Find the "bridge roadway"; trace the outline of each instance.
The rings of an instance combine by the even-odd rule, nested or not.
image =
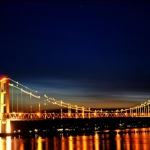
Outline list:
[[[124,118],[130,117],[134,118],[139,117],[150,117],[150,114],[146,113],[141,114],[131,113],[127,113],[121,112],[117,113],[107,112],[109,113],[101,112],[95,113],[91,113],[85,112],[87,113],[2,113],[1,116],[2,120],[9,119],[12,121],[18,121],[35,120],[40,120],[57,119],[64,119],[71,118],[69,119],[73,118],[75,119],[80,118],[84,119],[85,118],[113,118],[126,117]]]

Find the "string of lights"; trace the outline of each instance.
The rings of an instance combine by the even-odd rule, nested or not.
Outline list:
[[[68,103],[66,103],[62,101],[57,101],[53,98],[47,97],[49,96],[44,95],[44,96],[47,100],[49,102],[53,104],[67,108],[69,108],[75,110],[79,110],[83,111],[87,112],[85,111],[90,112],[88,111],[93,112],[93,111],[88,108],[83,107],[75,105],[72,105]]]
[[[134,114],[135,116],[135,112],[137,115],[137,113],[142,114],[147,113],[149,112],[149,108],[150,100],[147,101],[149,102],[146,102],[140,105],[134,106],[136,107],[132,107],[125,109],[118,109],[112,112],[117,113],[125,113],[129,112],[130,114]],[[80,110],[86,112],[92,112],[90,113],[95,112],[99,112],[99,110],[91,110],[87,108],[76,106],[78,105],[72,105],[68,103],[66,103],[62,101],[57,101],[53,98],[49,97],[45,95],[44,96],[47,100],[49,102],[56,105],[63,107],[72,109],[76,110]],[[102,109],[101,108],[101,112],[104,112]],[[106,112],[108,111],[104,111]]]
[[[56,105],[70,109],[76,110],[80,110],[86,112],[100,112],[100,110],[90,110],[90,108],[80,107],[82,106],[73,105],[69,103],[67,103],[63,101],[56,101],[55,98],[47,97],[49,96],[45,95],[44,96],[47,100],[48,102],[53,104]],[[117,113],[129,112],[133,114],[134,113],[140,113],[140,114],[144,113],[149,112],[149,108],[150,100],[147,101],[149,102],[142,103],[139,105],[125,109],[118,109],[114,111],[111,111]],[[10,79],[10,80],[16,84],[18,85],[15,86],[14,84],[10,84],[9,82],[9,85],[14,87],[25,93],[29,95],[36,98],[40,98],[40,96],[38,96],[32,93],[27,91],[28,90],[32,91],[37,93],[37,91],[35,91],[27,87],[22,84],[21,84],[14,80]],[[23,87],[27,89],[25,90],[23,89],[18,86],[19,85]],[[101,112],[104,112],[102,109],[101,108]],[[108,111],[104,111],[106,112]]]
[[[22,84],[21,84],[18,82],[10,78],[10,80],[18,85],[19,85],[26,88],[27,89],[36,93],[38,92],[34,90],[33,89],[29,88],[26,86]]]
[[[10,86],[14,87],[19,90],[31,96],[36,98],[40,98],[41,97],[34,94],[32,94],[32,93],[22,89],[22,88],[19,87],[9,83]]]

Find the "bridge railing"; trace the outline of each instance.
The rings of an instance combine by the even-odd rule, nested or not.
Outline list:
[[[109,118],[126,117],[150,117],[150,115],[146,114],[141,114],[143,115],[138,114],[124,113],[95,113],[97,114],[93,113],[83,113],[85,114],[81,113],[41,113],[37,112],[39,113],[5,113],[1,114],[0,118],[1,117],[3,119],[10,119],[11,121],[30,120],[41,120],[56,119],[60,119],[75,118],[73,119],[82,118]]]

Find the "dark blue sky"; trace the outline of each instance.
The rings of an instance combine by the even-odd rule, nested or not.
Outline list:
[[[0,74],[8,75],[9,77],[22,83],[40,92],[64,101],[88,107],[127,107],[135,105],[150,99],[150,14],[150,2],[94,2],[0,2],[0,62]]]

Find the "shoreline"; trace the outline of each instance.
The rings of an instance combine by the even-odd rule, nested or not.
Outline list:
[[[138,128],[123,128],[119,129],[121,128],[111,129],[107,129],[88,131],[75,131],[65,132],[67,131],[61,132],[40,132],[34,133],[36,132],[30,133],[23,132],[17,133],[0,133],[0,137],[15,136],[13,137],[19,136],[24,137],[28,136],[26,137],[39,137],[37,136],[46,137],[53,137],[63,135],[63,136],[78,135],[94,135],[95,133],[98,134],[125,134],[139,133],[144,132],[150,132],[150,127],[145,127],[141,128],[137,127]]]

